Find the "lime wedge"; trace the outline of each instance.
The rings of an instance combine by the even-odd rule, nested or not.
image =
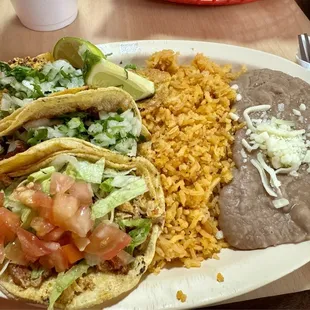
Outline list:
[[[91,56],[91,60],[89,62],[86,58],[84,68],[87,68],[87,72],[84,72],[86,84],[95,87],[107,87],[112,86],[119,87],[126,91],[137,101],[152,96],[155,92],[155,87],[153,82],[131,71],[125,69],[105,59]]]
[[[79,53],[79,48],[83,45],[92,53],[96,55],[101,57],[105,57],[101,50],[94,45],[88,41],[75,37],[63,37],[58,41],[54,47],[53,52],[53,56],[55,60],[62,59],[69,61],[72,66],[76,68],[83,68],[83,61]]]

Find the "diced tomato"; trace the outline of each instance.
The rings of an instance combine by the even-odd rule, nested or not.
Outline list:
[[[4,260],[5,256],[4,249],[4,236],[1,236],[0,234],[0,264],[2,264]]]
[[[5,244],[9,242],[11,242],[15,240],[16,236],[16,234],[10,230],[5,226],[1,220],[0,221],[0,235],[3,236],[4,236],[5,240],[4,239],[5,243]]]
[[[51,197],[50,197],[46,194],[40,191],[35,191],[32,198],[33,204],[34,207],[39,210],[39,212],[40,216],[50,221],[52,221],[52,211],[53,201]]]
[[[86,247],[85,252],[98,255],[105,260],[109,260],[113,258],[131,242],[131,238],[130,236],[114,226],[110,224],[103,223],[96,227],[96,228],[93,232],[90,237],[90,244]]]
[[[20,242],[17,238],[14,242],[10,243],[5,247],[4,251],[6,258],[10,260],[12,263],[20,265],[28,265],[28,262],[22,250]]]
[[[64,246],[62,246],[62,249],[68,260],[70,264],[74,264],[76,262],[80,260],[85,257],[84,256],[83,253],[78,250],[73,244],[68,244]]]
[[[93,192],[90,184],[80,181],[82,182],[75,182],[69,190],[69,194],[74,197],[77,198],[82,206],[90,206],[92,203]]]
[[[17,233],[18,238],[21,244],[22,249],[24,254],[27,258],[28,260],[32,262],[36,261],[39,257],[49,254],[56,250],[60,248],[60,246],[58,243],[50,242],[46,242],[39,239],[33,234],[21,228],[18,228]]]
[[[41,217],[34,217],[31,222],[30,225],[36,232],[36,235],[40,237],[42,237],[49,233],[50,232],[56,227],[50,223],[45,219]]]
[[[50,193],[51,195],[55,195],[57,193],[62,193],[62,194],[69,190],[74,183],[75,182],[73,178],[64,174],[62,174],[58,172],[54,172],[51,177],[50,189]]]
[[[84,207],[80,207],[76,213],[73,217],[67,220],[66,224],[66,228],[71,231],[75,233],[79,236],[82,237],[86,237],[87,233],[90,231],[93,226],[94,222],[91,218],[91,212],[89,207],[85,206]]]
[[[44,240],[49,241],[57,241],[62,237],[65,232],[65,230],[59,227],[54,228],[51,232],[50,232],[43,237]]]
[[[66,223],[77,211],[79,207],[79,203],[77,199],[67,194],[61,194],[59,193],[55,195],[53,207],[53,218],[55,223],[61,227],[65,227]]]
[[[90,242],[90,240],[88,238],[84,237],[79,237],[78,235],[74,234],[72,234],[72,236],[73,242],[80,251],[84,251],[86,247]]]
[[[18,215],[14,213],[3,207],[1,208],[0,209],[0,219],[4,225],[12,231],[16,233],[16,232],[20,225],[20,219]]]
[[[0,211],[0,235],[5,237],[5,242],[10,242],[14,240],[15,240],[16,232],[20,225],[21,224],[19,216],[16,214],[1,206]]]
[[[39,258],[39,262],[43,267],[47,269],[51,269],[55,267],[53,263],[53,261],[50,257],[50,255],[45,255],[47,256],[43,256]]]
[[[44,256],[39,259],[40,264],[44,267],[48,269],[50,269],[55,268],[57,272],[61,272],[66,271],[69,267],[69,262],[61,247],[56,251],[55,251],[48,255]]]
[[[66,231],[58,241],[58,243],[62,246],[72,243],[72,241],[71,232],[67,231]]]
[[[0,207],[3,207],[4,203],[4,193],[2,192],[0,192]]]
[[[53,201],[51,197],[39,190],[33,190],[34,186],[32,189],[22,188],[18,188],[18,189],[14,191],[14,197],[27,206],[34,209],[39,210],[39,212],[40,216],[45,218],[51,220],[51,217],[52,213],[51,213]]]

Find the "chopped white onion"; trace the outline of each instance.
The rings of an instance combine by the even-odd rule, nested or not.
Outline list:
[[[236,90],[240,89],[239,88],[239,87],[237,84],[233,84],[231,87],[231,89]]]
[[[257,159],[263,169],[269,174],[271,179],[271,183],[275,188],[279,190],[280,185],[281,187],[281,182],[278,180],[274,169],[273,169],[269,166],[268,166],[263,157],[262,153],[260,153],[257,155]]]
[[[250,153],[254,150],[258,149],[259,146],[256,144],[255,143],[252,147],[245,139],[242,139],[242,144],[246,150]]]
[[[242,95],[241,94],[237,94],[236,99],[237,103],[238,102],[242,100]]]
[[[260,106],[256,106],[250,107],[244,110],[243,115],[249,129],[254,132],[256,130],[255,127],[254,127],[250,117],[249,118],[249,113],[257,112],[262,111],[268,111],[271,107],[271,105],[258,105]]]
[[[282,208],[288,205],[289,205],[289,201],[288,200],[284,198],[280,198],[280,199],[273,200],[273,202],[272,202],[275,208],[280,209],[278,208]]]
[[[219,232],[218,230],[215,236],[217,240],[223,239],[224,237],[223,231],[219,230]]]
[[[279,103],[281,104],[278,104],[278,110],[279,112],[283,112],[285,108],[284,104],[283,103]]]
[[[237,114],[230,112],[232,113],[229,113],[230,118],[234,121],[238,121],[239,120],[239,116]]]
[[[299,110],[293,109],[292,110],[294,115],[299,116],[301,116],[301,112]]]

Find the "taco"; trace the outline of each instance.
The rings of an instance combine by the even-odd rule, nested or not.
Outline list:
[[[53,57],[49,52],[35,57],[15,58],[7,63],[5,62],[0,62],[0,119],[4,118],[20,108],[41,97],[46,97],[52,95],[58,95],[69,93],[74,93],[88,88],[85,84],[81,69],[76,69],[68,62],[64,60],[58,60],[54,61]]]
[[[0,215],[0,234],[1,238],[0,257],[2,268],[0,279],[0,290],[9,297],[32,303],[48,305],[50,310],[54,307],[70,309],[84,309],[114,298],[134,288],[139,282],[151,262],[155,252],[155,245],[164,223],[164,199],[158,172],[150,162],[143,158],[129,158],[76,139],[68,138],[61,138],[44,142],[24,152],[1,162],[0,169],[2,185]]]
[[[139,111],[135,102],[128,93],[119,88],[111,87],[106,88],[81,91],[75,94],[68,94],[45,98],[41,98],[28,104],[22,108],[17,110],[0,121],[0,138],[1,152],[0,159],[8,158],[29,148],[41,142],[55,138],[64,137],[75,137],[129,156],[135,156],[137,152],[137,146],[138,142],[145,141],[150,136],[147,130],[142,124],[141,117]]]

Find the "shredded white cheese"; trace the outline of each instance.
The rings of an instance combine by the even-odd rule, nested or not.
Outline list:
[[[242,95],[241,94],[237,94],[236,99],[237,103],[238,102],[242,100]]]
[[[247,158],[247,155],[243,148],[242,147],[241,154],[242,158],[245,159]]]
[[[249,118],[249,113],[257,112],[262,111],[267,111],[272,107],[269,105],[258,105],[260,106],[256,106],[250,107],[244,110],[243,115],[249,129],[254,132],[256,130],[255,127],[254,127],[250,117]]]
[[[295,170],[294,170],[290,172],[289,175],[294,177],[298,177],[299,175],[297,171]]]
[[[236,90],[240,89],[239,88],[239,87],[237,84],[233,84],[231,87],[231,89]]]
[[[270,119],[251,119],[249,114],[255,112],[262,112],[266,113],[271,107],[270,105],[261,105],[245,109],[243,115],[248,127],[246,134],[249,135],[248,140],[242,139],[242,144],[245,149],[250,152],[258,148],[262,151],[257,154],[257,160],[252,158],[251,162],[258,171],[263,185],[266,191],[271,196],[280,198],[274,201],[275,208],[280,208],[289,204],[287,199],[282,198],[281,188],[281,183],[277,177],[277,174],[289,174],[293,176],[298,176],[298,169],[303,163],[310,164],[310,143],[306,138],[310,133],[306,135],[304,129],[298,130],[295,129],[295,123],[292,121],[278,119],[274,117]],[[303,121],[300,111],[293,109],[293,113],[298,116],[301,121]],[[278,104],[278,110],[284,110],[284,104]],[[305,108],[301,105],[301,111]],[[310,172],[310,168],[306,171]],[[267,177],[267,173],[270,178]]]
[[[296,169],[292,167],[290,168],[280,168],[275,171],[276,174],[288,174],[295,170],[293,169]]]
[[[252,147],[245,139],[242,139],[242,144],[246,150],[250,153],[254,150],[258,149],[259,146],[256,144],[255,143]]]
[[[251,162],[253,165],[258,171],[260,175],[262,182],[263,185],[267,193],[271,196],[276,197],[278,196],[273,190],[269,184],[266,174],[264,170],[261,166],[259,162],[257,160],[253,159],[252,158]]]
[[[257,155],[257,159],[261,166],[270,176],[271,180],[271,184],[278,190],[281,185],[281,182],[278,180],[274,169],[269,166],[268,166],[263,157],[262,153],[260,153]]]
[[[304,104],[300,104],[299,108],[301,111],[305,111],[306,109],[306,105]]]

